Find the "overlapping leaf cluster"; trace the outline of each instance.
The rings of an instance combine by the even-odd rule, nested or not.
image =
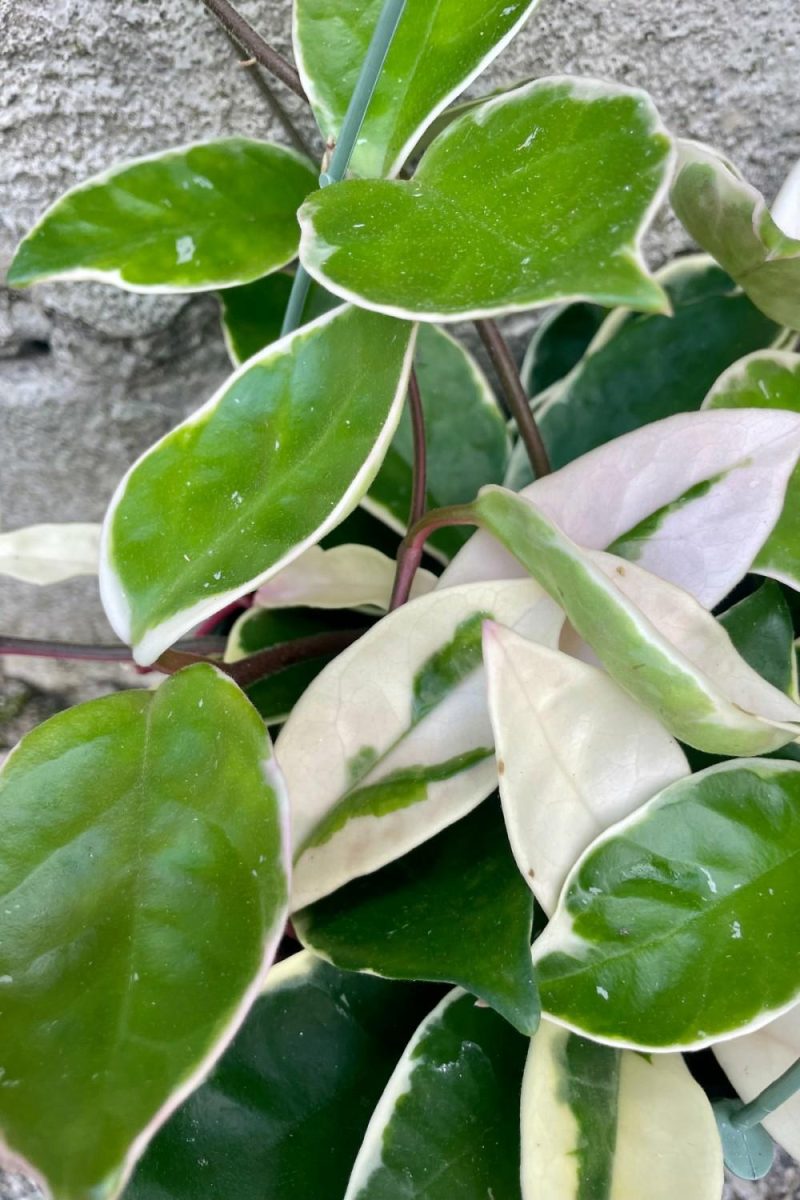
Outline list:
[[[722,1152],[710,1105],[681,1054],[710,1046],[744,1100],[785,1069],[799,1050],[800,715],[794,642],[800,570],[800,198],[796,174],[774,210],[713,150],[673,139],[644,92],[597,81],[556,76],[447,109],[538,6],[522,0],[407,0],[344,182],[317,188],[314,164],[279,146],[238,137],[184,147],[115,167],[60,198],[19,246],[9,281],[94,278],[137,291],[217,291],[234,372],[217,393],[137,460],[120,484],[102,527],[23,530],[0,535],[0,569],[44,583],[96,568],[109,621],[141,665],[161,664],[176,641],[216,615],[236,611],[223,662],[189,665],[152,691],[128,691],[61,714],[24,739],[0,773],[4,931],[0,940],[0,1123],[4,1141],[58,1200],[229,1198],[611,1200],[637,1195],[713,1200],[721,1194]],[[296,62],[324,138],[336,141],[381,0],[294,0]],[[546,307],[522,369],[555,473],[536,479],[479,363],[442,325]],[[391,606],[398,537],[404,535],[420,456],[404,400],[414,366],[427,430],[427,507],[457,506],[479,533],[434,523],[408,604]],[[640,244],[671,184],[673,208],[705,252],[649,273]],[[239,689],[226,672],[252,655],[303,639],[317,648]],[[299,329],[280,336],[295,257],[314,280]],[[770,1133],[797,1154],[796,1103],[769,1118]],[[288,917],[303,949],[271,968]]]

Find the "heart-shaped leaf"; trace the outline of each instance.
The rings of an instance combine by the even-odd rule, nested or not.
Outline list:
[[[477,1200],[520,1200],[519,1164],[520,1160],[519,1097],[528,1042],[491,1009],[478,1007],[472,997],[456,990],[448,995],[420,1027],[405,1052],[374,1113],[348,1185],[344,1200],[406,1200],[410,1196],[425,1196],[427,1200]]]
[[[389,314],[444,321],[519,311],[566,299],[578,298],[657,311],[666,309],[665,294],[647,273],[639,248],[640,237],[661,199],[672,162],[671,143],[646,93],[590,80],[561,77],[537,81],[489,100],[453,122],[428,148],[412,181],[345,181],[314,194],[301,209],[301,259],[308,272],[336,294]]]
[[[359,175],[378,177],[397,173],[430,123],[502,50],[537,7],[540,0],[439,0],[434,6],[423,0],[406,0],[351,160],[352,169]],[[294,0],[294,48],[297,64],[324,139],[336,142],[363,61],[382,8],[383,0],[339,0],[334,11],[325,0]]]
[[[679,166],[670,198],[676,214],[693,238],[718,261],[760,309],[775,321],[800,330],[800,240],[785,234],[771,216],[762,195],[735,172],[733,167],[709,148],[694,142],[684,141],[679,144]]]
[[[484,653],[503,807],[510,840],[518,866],[546,913],[552,913],[566,876],[581,852],[602,832],[689,771],[684,754],[659,722],[603,672],[563,653],[530,642],[507,629],[488,623],[484,627]]]
[[[686,592],[652,574],[608,554],[583,550],[569,539],[530,501],[501,488],[484,488],[473,508],[478,519],[517,556],[530,573],[563,607],[576,632],[589,643],[613,678],[638,701],[653,710],[669,731],[689,745],[714,754],[741,755],[766,753],[792,741],[800,732],[800,707],[762,678],[739,656],[721,625]]]
[[[346,306],[329,313],[246,362],[205,405],[143,455],[122,480],[106,516],[100,581],[104,605],[115,632],[134,647],[135,660],[148,665],[188,629],[268,579],[322,537],[355,507],[374,478],[400,417],[413,347],[413,327]]]
[[[800,951],[796,934],[800,913],[796,876],[800,842],[800,763],[756,759],[719,764],[670,786],[634,814],[601,836],[575,866],[564,888],[555,916],[533,948],[544,1011],[566,1026],[601,1041],[644,1049],[697,1048],[765,1025],[800,1000]]]
[[[0,959],[3,1035],[0,1119],[4,1140],[59,1200],[102,1200],[119,1194],[134,1163],[156,1130],[204,1076],[246,1015],[282,932],[287,908],[286,839],[283,788],[261,719],[232,681],[203,663],[182,671],[153,692],[128,691],[81,705],[51,719],[23,739],[0,772],[1,862],[5,917]]]
[[[594,549],[609,549],[689,591],[706,609],[716,606],[745,575],[783,510],[787,486],[800,452],[800,417],[788,413],[742,411],[681,414],[653,423],[604,445],[525,489],[523,493],[580,545]],[[440,580],[441,588],[486,579],[512,578],[523,573],[519,563],[489,535],[479,531],[451,563]],[[598,503],[597,497],[606,493],[613,479],[614,503]]]
[[[679,1054],[646,1056],[601,1045],[573,1034],[545,1020],[531,1044],[523,1080],[522,1103],[522,1200],[641,1200],[645,1179],[647,1200],[720,1200],[724,1181],[720,1140],[711,1106]]]
[[[411,1034],[432,1005],[430,988],[397,984],[339,971],[304,951],[273,967],[245,1023],[206,1083],[185,1102],[155,1139],[139,1165],[126,1194],[126,1200],[198,1200],[199,1196],[245,1200],[283,1200],[342,1195],[371,1113]]]
[[[245,283],[287,264],[297,253],[298,237],[296,209],[317,185],[315,170],[308,161],[282,146],[238,137],[186,146],[117,165],[67,192],[44,215],[19,246],[8,274],[8,283],[21,287],[43,279],[94,279],[139,292],[194,292]]]
[[[428,594],[389,614],[326,668],[303,695],[282,732],[276,750],[293,799],[292,823],[296,864],[291,902],[296,910],[403,855],[473,809],[497,784],[481,656],[481,622],[489,616],[549,645],[556,645],[564,618],[559,608],[531,580],[508,584],[484,584]]]
[[[294,914],[293,925],[303,943],[340,967],[396,979],[422,979],[459,984],[492,1006],[523,1033],[531,1035],[539,1024],[539,1006],[530,953],[534,901],[514,865],[498,803],[487,799],[475,811],[402,858]]]
[[[31,526],[0,534],[0,573],[25,582],[40,584],[52,584],[80,575],[94,575],[98,572],[100,549],[100,525],[86,523],[46,524]]]

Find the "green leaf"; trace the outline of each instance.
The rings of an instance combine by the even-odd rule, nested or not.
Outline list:
[[[523,383],[529,396],[536,397],[565,376],[575,367],[589,347],[607,314],[603,308],[580,300],[553,310],[538,326],[527,348],[521,371]]]
[[[724,1185],[721,1146],[711,1106],[679,1054],[646,1056],[597,1044],[543,1021],[530,1049],[523,1082],[522,1103],[522,1189],[524,1200],[640,1200],[644,1193],[648,1200],[719,1200]]]
[[[495,789],[497,779],[481,661],[481,622],[490,616],[548,645],[556,646],[564,616],[543,591],[529,580],[435,591],[392,612],[338,657],[314,681],[292,713],[279,738],[279,757],[293,801],[292,824],[296,865],[293,880],[292,907],[296,910],[403,855],[468,813]]]
[[[424,325],[419,328],[415,361],[425,420],[427,460],[427,505],[429,509],[471,501],[485,482],[502,482],[509,451],[505,422],[486,377],[474,358],[453,337],[434,326]],[[410,416],[406,405],[392,445],[364,503],[370,511],[386,520],[392,527],[405,532],[412,498],[413,437]],[[472,532],[455,526],[433,533],[427,547],[450,558],[464,543]]]
[[[434,6],[422,0],[407,0],[365,117],[350,165],[357,174],[378,177],[397,173],[430,123],[502,50],[538,6],[538,0],[439,0]],[[298,67],[324,139],[336,141],[382,6],[382,0],[338,0],[334,10],[326,0],[296,0],[294,8],[294,51]]]
[[[355,507],[374,478],[401,414],[413,346],[413,327],[346,306],[293,333],[245,363],[205,405],[143,455],[121,482],[106,516],[100,580],[104,605],[115,632],[134,647],[135,659],[146,666],[195,624],[258,586],[319,540]]]
[[[651,422],[681,412],[698,409],[720,373],[743,355],[774,343],[782,330],[764,316],[711,259],[700,256],[679,261],[656,275],[673,304],[672,316],[611,313],[597,335],[594,344],[572,373],[553,388],[537,410],[537,420],[554,467],[560,467],[601,444]],[[523,475],[516,471],[515,485],[531,482],[529,468]]]
[[[705,401],[705,408],[759,408],[780,409],[800,413],[800,354],[773,351],[751,355],[735,364],[717,381]],[[781,515],[755,559],[753,570],[780,580],[800,591],[800,471],[796,468],[789,483]]]
[[[489,799],[469,815],[401,859],[294,914],[293,925],[303,943],[339,967],[397,979],[422,979],[459,984],[492,1006],[523,1033],[531,1035],[539,1024],[539,1006],[530,953],[534,901],[514,865],[498,803]]]
[[[503,807],[510,841],[520,870],[545,912],[552,913],[566,876],[581,852],[603,831],[689,771],[684,754],[655,718],[601,671],[563,653],[534,643],[488,621],[484,628],[484,653]]]
[[[685,591],[615,556],[583,549],[571,541],[531,502],[504,489],[490,487],[483,490],[473,508],[479,521],[519,558],[528,571],[563,607],[576,632],[590,644],[610,674],[631,696],[652,710],[671,733],[690,746],[713,753],[731,755],[759,754],[779,748],[799,735],[800,707],[765,681],[737,654],[723,628]]]
[[[788,604],[778,584],[769,579],[755,592],[737,603],[720,615],[719,619],[737,650],[749,665],[777,688],[794,698],[797,696],[797,672],[792,615]]]
[[[298,252],[296,209],[317,185],[313,166],[293,151],[270,143],[237,137],[187,146],[119,164],[67,192],[47,211],[18,248],[8,274],[10,285],[24,286],[43,279],[94,279],[139,292],[197,292],[249,282],[288,263]]]
[[[317,192],[301,207],[301,259],[308,272],[336,294],[379,311],[431,321],[446,321],[520,311],[573,297],[663,312],[667,301],[662,290],[648,275],[639,248],[640,237],[660,201],[672,163],[671,142],[645,93],[595,81],[558,77],[523,86],[476,107],[452,123],[428,148],[412,181],[346,181]]]
[[[234,1034],[256,996],[284,926],[287,900],[283,787],[262,722],[233,682],[203,663],[182,671],[153,692],[128,691],[80,705],[51,719],[21,741],[0,773],[0,815],[4,832],[0,854],[5,917],[0,957],[3,1035],[0,1123],[6,1144],[34,1170],[57,1200],[100,1200],[118,1195],[147,1142],[180,1102],[195,1088]]]
[[[719,1043],[713,1047],[714,1054],[742,1100],[747,1103],[792,1066],[800,1056],[800,1007],[795,1006],[787,1013],[754,1032]],[[800,1095],[796,1094],[762,1121],[770,1135],[794,1158],[800,1157]]]
[[[718,261],[760,309],[775,321],[800,330],[800,240],[786,235],[771,217],[762,195],[738,175],[732,166],[708,148],[697,143],[685,141],[679,143],[679,169],[672,188],[671,201],[677,216],[694,239]]]
[[[707,412],[679,414],[617,438],[524,489],[523,495],[534,502],[579,545],[596,550],[609,549],[690,592],[706,608],[716,607],[746,574],[768,534],[780,516],[788,482],[800,453],[800,417],[791,413],[755,409],[745,412]],[[486,533],[480,531],[466,545],[441,576],[440,587],[481,580],[518,577],[524,572],[517,560]],[[598,497],[608,494],[609,480],[613,480],[613,503],[598,503]]]
[[[491,1009],[477,1007],[473,998],[457,990],[446,997],[417,1031],[377,1106],[351,1177],[344,1200],[403,1200],[423,1195],[428,1200],[520,1200],[519,1164],[520,1158],[519,1098],[527,1041]]]
[[[230,358],[237,367],[266,347],[279,340],[294,278],[287,273],[277,272],[242,286],[226,288],[219,295],[222,330]],[[322,316],[341,302],[315,283],[312,283],[303,314],[305,324]]]
[[[138,1166],[125,1200],[296,1200],[341,1196],[373,1109],[409,1037],[430,1006],[431,989],[387,982],[340,972],[304,951],[275,966],[241,1030],[204,1086],[192,1095],[161,1131]]]
[[[572,870],[553,920],[533,947],[544,1011],[566,1026],[600,1041],[643,1049],[696,1048],[759,1028],[800,999],[800,948],[797,941],[800,901],[796,881],[800,839],[800,763],[756,759],[719,764],[668,787],[641,809],[600,837]]]
[[[45,585],[60,582],[75,576],[96,574],[98,570],[100,538],[100,525],[86,523],[44,524],[25,527],[0,534],[0,574],[25,582]]]
[[[344,544],[325,550],[318,546],[311,547],[261,587],[254,598],[255,605],[270,608],[305,606],[324,609],[371,608],[388,610],[396,571],[396,561],[370,546],[358,544]],[[419,569],[415,574],[411,590],[412,598],[428,593],[436,585],[437,577],[427,570]]]

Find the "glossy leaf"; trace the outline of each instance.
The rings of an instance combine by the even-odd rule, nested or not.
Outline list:
[[[527,348],[521,371],[523,383],[529,396],[535,397],[563,378],[575,367],[589,347],[606,315],[606,309],[579,300],[556,309],[546,316],[537,328]]]
[[[395,561],[372,547],[358,544],[344,544],[325,551],[319,546],[311,547],[291,564],[269,580],[256,592],[255,605],[270,608],[302,606],[324,609],[357,608],[367,606],[386,610],[389,605],[396,569]],[[418,570],[412,584],[411,597],[415,598],[432,590],[437,577],[425,570]]]
[[[773,206],[772,215],[774,221],[787,236],[794,238],[800,238],[800,160],[792,169],[783,184]]]
[[[283,787],[262,722],[234,684],[209,665],[196,665],[169,679],[155,692],[127,691],[81,705],[56,716],[23,739],[0,773],[4,931],[0,952],[3,1034],[0,1122],[6,1143],[37,1173],[57,1200],[95,1200],[116,1196],[152,1135],[203,1077],[247,1014],[284,927],[287,899]]]
[[[377,1106],[353,1170],[344,1200],[405,1200],[410,1196],[425,1196],[427,1200],[487,1200],[520,1200],[519,1166],[520,1156],[519,1099],[527,1042],[491,1009],[478,1007],[472,997],[457,990],[446,997],[415,1034]]]
[[[800,414],[800,354],[773,351],[752,355],[737,363],[717,381],[705,401],[705,408],[759,408],[782,409]],[[781,515],[755,559],[753,570],[778,579],[800,590],[800,469],[796,468],[787,489],[784,506]]]
[[[652,710],[669,731],[687,744],[711,753],[731,755],[759,754],[779,748],[800,734],[800,707],[759,676],[736,652],[723,628],[688,593],[637,567],[605,553],[584,550],[571,541],[533,503],[502,488],[484,488],[474,506],[479,522],[513,551],[535,579],[561,604],[576,632],[591,646],[613,678],[638,701]]]
[[[735,172],[733,167],[710,149],[697,143],[684,141],[679,144],[679,168],[672,188],[671,201],[676,214],[693,238],[719,262],[761,310],[774,320],[795,329],[800,329],[800,240],[783,233],[770,214],[762,195]]]
[[[0,534],[0,575],[6,575],[21,581],[43,585],[55,583],[77,576],[97,574],[100,549],[100,525],[85,523],[69,524],[46,524],[30,526]]]
[[[785,1014],[756,1031],[714,1046],[714,1054],[742,1100],[748,1103],[794,1064],[800,1056],[800,1007],[796,1006]],[[800,1095],[795,1095],[763,1120],[763,1124],[773,1138],[794,1158],[800,1157]]]
[[[474,358],[451,336],[435,326],[424,325],[419,328],[415,358],[415,365],[425,417],[427,484],[427,505],[429,509],[471,501],[485,482],[502,482],[509,451],[505,422],[486,377]],[[410,416],[405,406],[396,435],[365,501],[367,508],[403,533],[406,529],[412,494],[413,440]],[[429,549],[452,557],[472,532],[455,526],[435,532],[429,540]]]
[[[800,417],[788,413],[751,411],[680,414],[644,427],[603,446],[526,488],[523,493],[579,544],[590,549],[609,549],[687,590],[707,609],[716,606],[744,576],[782,511],[787,484],[800,452]],[[490,536],[479,531],[448,567],[438,585],[444,587],[483,579],[512,578],[524,572],[517,561]],[[598,503],[598,496],[606,496],[613,479],[614,503]]]
[[[718,376],[741,356],[775,343],[781,328],[764,316],[713,261],[704,256],[679,261],[656,275],[672,302],[672,315],[611,314],[596,336],[595,342],[573,372],[542,399],[536,417],[553,466],[559,467],[603,443],[648,423],[682,412],[698,409]],[[514,483],[519,486],[532,480],[529,468],[522,478],[518,471]]]
[[[478,106],[451,124],[429,147],[411,181],[346,181],[312,195],[301,209],[301,260],[308,271],[334,293],[379,311],[431,321],[445,321],[525,310],[564,299],[590,299],[605,305],[621,304],[663,312],[665,295],[647,273],[639,248],[639,239],[661,198],[672,161],[671,142],[645,93],[591,80],[557,77],[525,85]]]
[[[374,478],[401,414],[412,350],[413,327],[344,307],[299,330],[245,363],[205,405],[143,455],[121,482],[106,517],[100,587],[106,612],[117,635],[134,646],[135,660],[147,666],[188,629],[267,580],[320,539],[354,508]]]
[[[297,253],[298,235],[295,212],[308,193],[317,186],[314,167],[293,151],[270,143],[238,137],[190,145],[122,163],[66,192],[44,215],[19,246],[7,277],[10,285],[23,286],[44,279],[95,279],[133,291],[192,292],[245,283],[286,265]]]
[[[645,1179],[647,1200],[719,1200],[724,1184],[720,1140],[711,1106],[679,1054],[645,1056],[600,1045],[544,1021],[530,1048],[524,1077],[522,1097],[522,1200],[641,1200]]]
[[[601,1041],[646,1049],[695,1048],[759,1028],[800,999],[800,952],[796,936],[800,905],[796,881],[796,862],[800,847],[800,763],[756,759],[723,763],[672,785],[631,816],[601,836],[577,863],[566,884],[555,916],[533,948],[544,1011],[566,1026]]]
[[[277,1200],[343,1195],[350,1171],[373,1109],[413,1030],[430,1007],[431,989],[397,984],[341,972],[304,951],[272,968],[262,994],[208,1081],[186,1101],[155,1139],[136,1171],[125,1200]]]
[[[658,721],[604,673],[567,655],[523,639],[507,629],[487,623],[484,628],[484,652],[504,814],[511,844],[520,870],[545,912],[553,912],[566,876],[581,852],[602,832],[689,771],[684,754]]]
[[[292,821],[296,863],[292,899],[294,911],[401,856],[468,813],[496,787],[496,775],[481,658],[481,622],[490,616],[554,647],[564,619],[558,607],[531,581],[453,589],[421,597],[388,615],[326,668],[304,695],[280,736],[277,751],[293,799]]]
[[[287,273],[277,272],[241,286],[226,288],[219,295],[222,329],[229,355],[234,365],[238,366],[268,346],[279,340],[294,278]],[[304,311],[304,324],[316,319],[341,303],[316,284],[312,284]]]
[[[365,117],[351,163],[356,174],[373,177],[397,174],[428,125],[501,51],[537,7],[539,0],[442,0],[432,7],[423,0],[407,0]],[[382,6],[382,0],[339,0],[334,11],[324,0],[296,0],[294,7],[294,54],[323,137],[336,141]]]
[[[780,690],[797,699],[797,669],[792,614],[778,584],[770,580],[762,584],[760,588],[722,613],[719,619],[739,653],[759,674]]]
[[[305,945],[340,967],[396,979],[423,979],[459,984],[492,1006],[523,1033],[533,1034],[539,1022],[539,1002],[533,975],[530,950],[534,901],[515,867],[498,803],[488,799],[469,815],[402,858],[294,914],[293,926]]]

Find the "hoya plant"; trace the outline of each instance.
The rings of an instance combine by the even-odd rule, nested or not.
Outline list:
[[[596,79],[553,76],[453,103],[538,8],[532,0],[295,0],[292,67],[224,0],[205,0],[243,52],[311,106],[322,137],[308,148],[290,121],[291,146],[239,137],[186,145],[113,166],[60,197],[19,245],[8,280],[95,279],[136,292],[216,292],[233,371],[222,387],[129,468],[98,527],[39,526],[0,536],[2,570],[40,584],[95,570],[111,627],[145,674],[140,686],[61,712],[22,739],[0,774],[0,1126],[5,1155],[60,1200],[410,1200],[634,1200],[720,1200],[724,1163],[748,1178],[768,1171],[775,1141],[800,1156],[800,788],[800,709],[795,641],[800,604],[800,175],[792,174],[773,210],[725,158],[666,129],[647,93]],[[643,236],[667,199],[700,251],[651,272],[642,253]],[[543,309],[520,371],[497,321]],[[476,359],[472,323],[492,362],[499,394]],[[48,652],[8,637],[3,650]]]

